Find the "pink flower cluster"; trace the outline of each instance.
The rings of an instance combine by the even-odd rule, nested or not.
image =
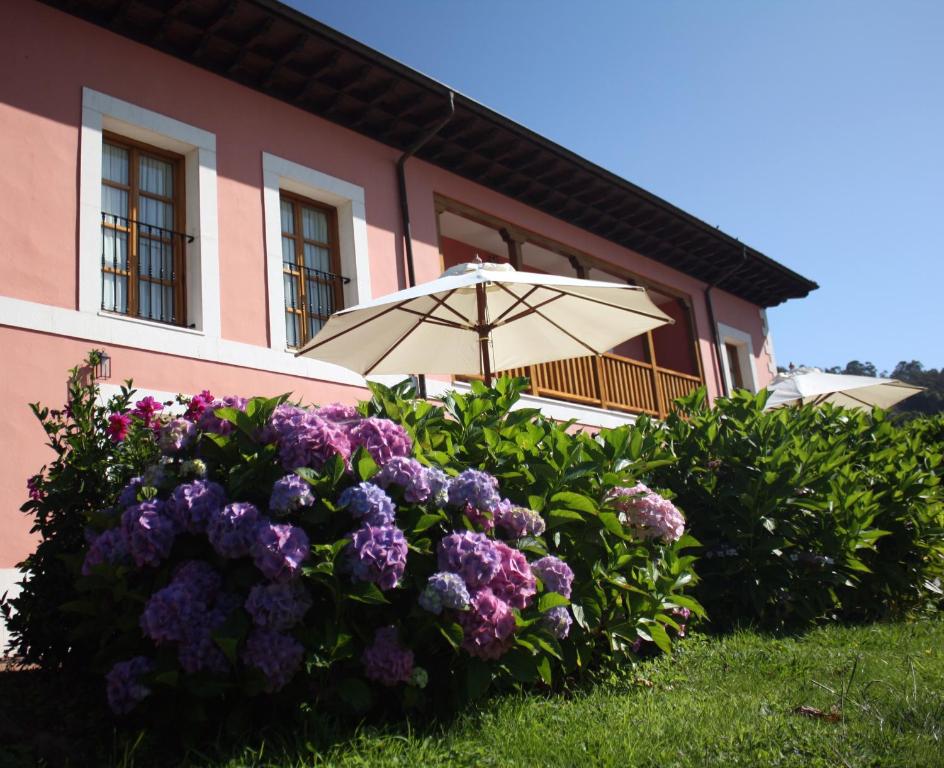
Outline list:
[[[674,542],[681,538],[685,530],[685,519],[672,502],[656,493],[641,483],[631,487],[617,487],[610,491],[607,497],[611,504],[618,509],[621,522],[642,539],[660,539],[666,542]]]
[[[536,593],[536,581],[527,560],[521,552],[500,541],[488,538],[485,534],[466,531],[453,533],[440,540],[438,552],[438,565],[441,570],[458,574],[462,577],[470,593],[469,609],[458,613],[458,620],[464,631],[463,648],[471,655],[486,659],[497,659],[510,648],[516,624],[512,608],[526,609]]]

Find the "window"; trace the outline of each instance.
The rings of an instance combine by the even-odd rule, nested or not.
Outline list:
[[[331,314],[343,307],[343,283],[348,280],[340,276],[337,215],[334,208],[282,191],[280,199],[281,236],[285,315],[286,342],[289,347],[301,347],[318,332]]]
[[[185,245],[190,238],[183,234],[183,158],[172,153],[110,134],[104,134],[102,148],[101,189],[102,233],[101,277],[101,309],[174,325],[185,325]]]
[[[744,389],[744,378],[741,365],[739,349],[737,345],[725,342],[724,347],[728,362],[728,369],[731,373],[733,389]]]

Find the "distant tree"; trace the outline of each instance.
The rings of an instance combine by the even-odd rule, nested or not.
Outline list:
[[[857,360],[852,360],[846,364],[845,368],[841,368],[836,366],[826,369],[826,372],[831,373],[849,375],[867,376],[874,377],[878,376],[877,370],[874,364],[870,362],[861,362]]]

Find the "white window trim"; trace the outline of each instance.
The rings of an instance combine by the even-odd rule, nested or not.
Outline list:
[[[759,389],[756,371],[752,337],[749,333],[718,322],[718,333],[722,347],[727,344],[731,344],[737,348],[739,361],[741,368],[742,378],[751,391],[756,393]],[[726,353],[721,355],[721,365],[728,392],[734,391],[734,379],[728,363],[728,357]]]
[[[215,134],[85,87],[82,93],[82,118],[80,152],[79,225],[79,312],[101,313],[101,184],[102,132],[106,130],[183,155],[185,165],[186,233],[195,238],[188,248],[186,278],[187,292],[186,321],[209,338],[219,338],[221,326],[217,200],[216,141]],[[182,329],[167,325],[162,329],[172,335]],[[107,317],[120,317],[103,312]]]
[[[280,191],[288,191],[331,206],[337,210],[339,250],[342,275],[352,280],[344,288],[345,307],[349,307],[368,300],[371,296],[364,188],[269,153],[263,153],[263,195],[268,303],[269,309],[269,341],[271,349],[287,351],[281,235]]]

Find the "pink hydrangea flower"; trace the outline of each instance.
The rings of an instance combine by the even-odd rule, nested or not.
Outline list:
[[[464,631],[463,647],[470,655],[487,660],[499,659],[511,646],[516,626],[515,616],[510,606],[495,596],[487,586],[473,593],[469,610],[458,614],[458,620]]]
[[[496,573],[488,585],[494,595],[501,600],[514,608],[523,609],[529,605],[536,592],[536,583],[530,567],[523,553],[497,540],[494,545],[499,555],[499,567]]]
[[[408,457],[412,452],[412,441],[401,425],[387,419],[370,417],[362,419],[353,425],[348,431],[352,452],[362,446],[371,456],[378,465],[382,467],[394,457]]]
[[[656,493],[643,484],[639,483],[632,487],[616,487],[608,494],[607,499],[618,509],[621,522],[642,539],[661,539],[667,542],[674,542],[681,538],[685,530],[685,519],[672,502]]]

